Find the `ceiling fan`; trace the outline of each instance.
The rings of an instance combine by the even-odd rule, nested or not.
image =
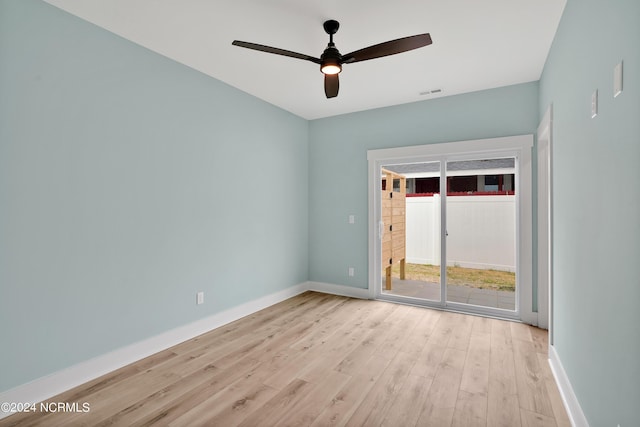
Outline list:
[[[338,75],[342,70],[342,65],[383,57],[408,51],[429,45],[433,42],[429,33],[405,37],[370,46],[344,55],[340,54],[333,41],[333,35],[339,30],[339,22],[330,19],[323,24],[325,32],[329,35],[330,39],[327,47],[319,58],[282,49],[243,41],[233,40],[232,45],[309,61],[320,65],[320,69],[324,76],[324,90],[327,98],[332,98],[337,96],[339,89],[339,80]]]

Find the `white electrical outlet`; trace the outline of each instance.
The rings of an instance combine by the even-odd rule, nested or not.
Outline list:
[[[349,215],[348,220],[349,224],[354,224],[355,222],[355,215]]]
[[[353,277],[355,274],[355,269],[353,267],[349,267],[348,272],[349,277]]]
[[[196,301],[197,305],[200,305],[204,303],[204,292],[200,291],[201,292],[197,292],[197,296]]]

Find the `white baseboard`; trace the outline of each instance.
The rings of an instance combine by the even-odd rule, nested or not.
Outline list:
[[[0,402],[38,403],[87,382],[134,362],[231,322],[306,291],[310,284],[306,282],[240,305],[192,323],[165,332],[161,334],[94,358],[11,389],[0,393]],[[0,419],[12,414],[0,411]]]
[[[371,297],[369,289],[357,288],[348,286],[340,285],[318,282],[307,282],[307,289],[313,291],[356,298],[365,299],[371,299]]]
[[[583,412],[566,373],[561,362],[558,354],[553,346],[549,346],[549,363],[564,404],[573,427],[589,427],[588,422]]]

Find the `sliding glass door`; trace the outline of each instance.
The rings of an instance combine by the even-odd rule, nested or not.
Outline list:
[[[458,161],[450,161],[446,163],[446,257],[447,273],[445,277],[447,302],[493,309],[516,311],[516,206],[515,183],[516,177],[515,158],[489,158]]]
[[[527,288],[525,292],[530,293],[530,265],[525,270],[525,280],[521,277],[520,244],[522,224],[520,203],[521,179],[520,172],[521,154],[524,150],[493,150],[480,153],[443,153],[429,156],[419,155],[393,158],[370,163],[375,181],[371,181],[377,194],[373,195],[373,218],[377,220],[377,232],[371,254],[375,256],[375,298],[509,318],[521,318],[522,284]],[[530,302],[523,298],[529,311]]]

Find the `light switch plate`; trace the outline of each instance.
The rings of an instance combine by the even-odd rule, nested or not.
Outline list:
[[[623,89],[623,63],[621,60],[621,62],[617,64],[614,68],[614,87],[613,85],[614,98],[621,94]]]
[[[597,116],[598,112],[598,91],[597,89],[592,93],[591,102],[591,118],[595,118]]]

